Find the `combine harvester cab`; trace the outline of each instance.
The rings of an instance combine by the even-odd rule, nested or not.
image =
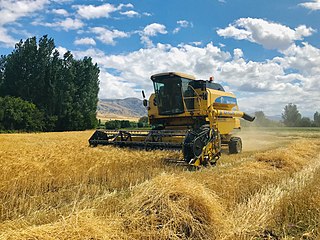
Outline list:
[[[252,122],[254,118],[243,112],[239,111],[236,98],[233,93],[226,92],[221,85],[210,80],[196,80],[193,76],[181,73],[170,72],[158,74],[151,76],[154,87],[154,93],[152,93],[148,102],[145,98],[143,102],[148,110],[148,116],[149,122],[154,130],[146,131],[126,131],[122,130],[118,131],[96,130],[89,140],[90,146],[105,145],[113,145],[123,147],[130,147],[143,148],[147,150],[152,149],[175,149],[183,151],[184,161],[189,164],[197,166],[202,165],[215,164],[219,158],[221,153],[221,146],[227,146],[229,149],[229,153],[239,153],[242,149],[242,143],[240,137],[233,137],[232,134],[236,129],[240,129],[239,117]]]

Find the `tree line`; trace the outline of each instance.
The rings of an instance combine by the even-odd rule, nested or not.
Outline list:
[[[96,113],[98,99],[99,83],[99,69],[97,64],[93,64],[91,57],[85,57],[80,60],[75,59],[69,50],[62,57],[55,47],[54,40],[46,35],[37,40],[35,36],[16,44],[14,50],[9,55],[1,55],[0,60],[0,130],[45,131],[54,131],[81,130],[94,128],[97,124]]]
[[[127,120],[114,120],[106,121],[104,125],[105,128],[108,129],[114,129],[131,128],[145,128],[150,127],[148,123],[148,117],[146,116],[142,116],[144,117],[139,118],[138,122],[131,121]]]
[[[249,123],[245,121],[242,121],[242,125],[245,126],[269,127],[279,127],[283,126],[292,127],[320,127],[320,114],[319,112],[315,112],[312,120],[308,117],[303,117],[295,104],[289,103],[284,108],[283,112],[281,116],[281,120],[279,121],[269,119],[264,113],[263,111],[259,111],[255,112],[255,120],[253,123]]]
[[[300,113],[296,105],[291,103],[290,103],[284,107],[284,111],[282,114],[283,124],[284,122],[285,126],[292,127],[320,127],[320,116],[319,112],[315,112],[312,121],[311,119],[307,117],[303,117]]]

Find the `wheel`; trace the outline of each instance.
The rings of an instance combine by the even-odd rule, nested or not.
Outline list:
[[[232,154],[236,154],[241,152],[242,150],[242,142],[241,138],[237,137],[231,137],[231,138],[228,144],[229,148],[229,153]]]
[[[205,126],[203,126],[198,129],[194,130],[188,132],[184,140],[182,148],[183,152],[184,160],[189,163],[191,159],[195,159],[193,158],[198,157],[202,154],[203,147],[208,143],[210,137],[209,135],[210,129]]]
[[[197,135],[198,134],[194,131],[188,131],[188,133],[187,133],[182,146],[182,150],[184,159],[185,162],[189,163],[189,162],[193,157],[194,159],[193,146],[193,142]]]

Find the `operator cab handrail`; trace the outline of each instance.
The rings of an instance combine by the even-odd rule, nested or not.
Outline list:
[[[198,103],[198,108],[188,108],[186,102],[184,101],[185,108],[187,111],[192,112],[196,112],[194,111],[200,112],[200,108],[202,99],[201,98],[200,96],[196,91],[193,86],[189,85],[188,88],[188,89],[190,88],[196,96],[185,96],[183,93],[184,97],[183,95],[184,100],[187,99],[189,100],[190,99],[197,99]],[[194,104],[193,105],[194,107]]]

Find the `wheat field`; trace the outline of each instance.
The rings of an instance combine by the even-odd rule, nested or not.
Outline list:
[[[320,131],[260,131],[246,130],[241,133],[244,145],[244,151],[237,155],[223,154],[216,167],[204,168],[197,171],[189,171],[183,167],[168,163],[166,159],[181,159],[181,152],[157,151],[148,152],[137,150],[116,148],[109,146],[90,148],[87,141],[93,131],[77,132],[26,134],[0,134],[0,239],[169,239],[320,239],[320,188],[318,182],[320,175]]]

